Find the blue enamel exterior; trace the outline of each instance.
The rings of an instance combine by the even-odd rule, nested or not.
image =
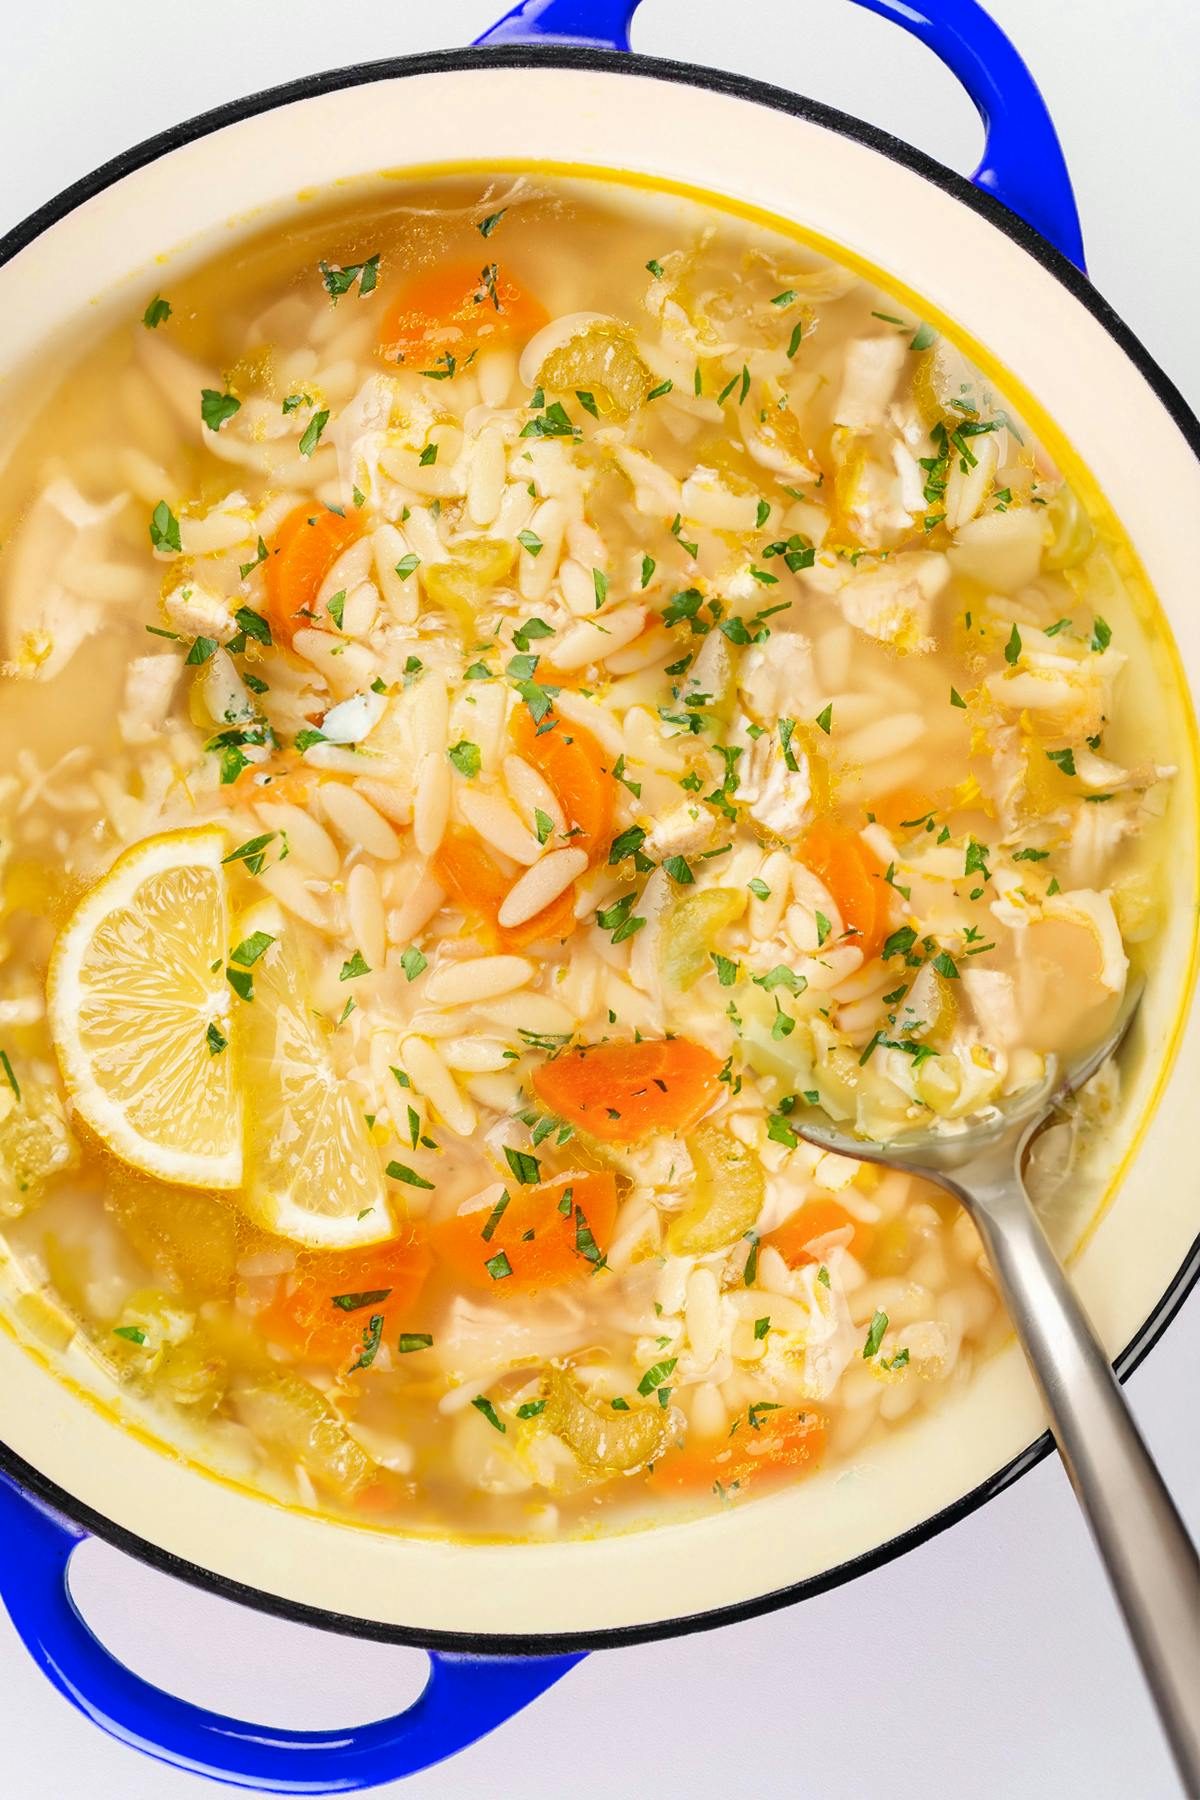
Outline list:
[[[359,1791],[421,1771],[469,1746],[529,1704],[582,1659],[578,1654],[535,1657],[471,1656],[429,1651],[430,1677],[420,1697],[403,1713],[346,1731],[295,1732],[234,1720],[173,1697],[130,1671],[98,1642],[74,1605],[67,1580],[70,1557],[87,1533],[34,1500],[0,1472],[0,1597],[32,1658],[64,1696],[107,1734],[165,1763],[258,1793],[323,1795]],[[854,0],[920,38],[962,82],[986,125],[985,155],[972,179],[1030,224],[1082,271],[1085,267],[1076,205],[1058,138],[1037,86],[1009,39],[975,0]],[[524,0],[479,40],[480,44],[550,43],[628,51],[630,22],[639,0]]]
[[[475,42],[482,45],[509,43],[552,43],[626,51],[630,50],[629,25],[640,0],[522,0],[513,9]]]
[[[987,130],[984,155],[972,178],[1033,227],[1082,271],[1085,267],[1080,225],[1072,188],[1058,137],[1036,83],[1010,40],[976,0],[855,0],[856,4],[889,19],[924,42],[963,84]],[[478,42],[482,43],[557,43],[630,50],[629,26],[639,0],[523,0]]]
[[[343,1731],[291,1731],[234,1720],[175,1698],[128,1670],[97,1641],[73,1604],[67,1581],[69,1560],[86,1533],[29,1498],[5,1476],[0,1477],[0,1593],[13,1623],[33,1659],[63,1695],[109,1735],[172,1766],[259,1793],[320,1795],[356,1792],[420,1771],[468,1746],[529,1704],[581,1659],[576,1655],[545,1657],[473,1657],[430,1652],[430,1677],[420,1697],[403,1713]]]

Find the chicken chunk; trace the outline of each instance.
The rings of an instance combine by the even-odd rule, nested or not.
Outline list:
[[[161,731],[166,721],[182,668],[182,661],[178,656],[169,654],[152,654],[133,659],[126,669],[122,703],[118,723],[123,742],[129,745],[147,744]]]
[[[834,413],[834,423],[858,431],[869,431],[882,423],[905,360],[907,346],[899,334],[853,340],[846,346],[843,378]]]
[[[193,580],[174,588],[166,597],[163,604],[167,617],[178,632],[186,638],[209,637],[222,644],[228,643],[237,633],[238,628],[228,601]]]

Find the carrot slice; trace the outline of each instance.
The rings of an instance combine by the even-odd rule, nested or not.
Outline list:
[[[616,784],[608,770],[609,759],[592,733],[551,714],[537,726],[528,707],[518,706],[511,725],[512,744],[518,755],[537,769],[557,796],[565,816],[572,846],[586,851],[590,859],[601,849],[607,849],[611,834]]]
[[[721,1061],[704,1047],[681,1037],[575,1048],[541,1066],[533,1075],[533,1088],[548,1109],[605,1142],[628,1143],[655,1132],[676,1134],[688,1131],[712,1105],[720,1090]]]
[[[561,940],[571,935],[576,925],[573,888],[569,888],[540,912],[518,926],[505,928],[498,926],[498,911],[513,881],[504,875],[479,839],[463,830],[449,830],[433,861],[434,875],[449,895],[483,922],[487,936],[498,946],[515,951],[545,940]]]
[[[946,809],[950,800],[948,789],[935,790],[908,784],[895,789],[879,798],[872,800],[872,810],[877,821],[892,833],[904,827],[913,830],[920,829],[922,823],[930,814]]]
[[[283,751],[264,763],[252,763],[239,774],[233,783],[222,790],[231,805],[242,807],[260,803],[267,799],[307,807],[315,781],[315,771],[301,763],[293,751]]]
[[[861,948],[867,961],[880,951],[888,928],[889,895],[883,868],[857,832],[828,820],[813,825],[799,844],[799,858],[824,884],[840,911],[845,929],[856,934],[848,940]]]
[[[800,1412],[784,1407],[769,1411],[761,1402],[737,1418],[730,1436],[693,1443],[666,1452],[648,1476],[650,1486],[661,1491],[683,1492],[716,1491],[726,1494],[777,1485],[802,1471],[813,1472],[823,1452],[826,1434],[825,1417],[810,1409]]]
[[[774,1247],[791,1268],[820,1259],[808,1246],[814,1241],[849,1226],[853,1234],[847,1242],[847,1248],[860,1260],[868,1253],[874,1237],[874,1230],[871,1225],[855,1218],[839,1203],[831,1199],[815,1199],[802,1205],[778,1227],[761,1238],[761,1248]]]
[[[417,363],[451,355],[458,363],[480,348],[513,340],[524,342],[548,321],[546,309],[512,277],[493,266],[473,261],[433,268],[414,277],[400,291],[385,316],[378,341],[379,353],[390,362]]]
[[[317,596],[324,579],[340,555],[360,534],[357,522],[333,512],[314,501],[303,502],[286,516],[272,539],[264,569],[268,615],[273,637],[290,647],[295,631],[314,619]]]
[[[341,1367],[353,1359],[362,1345],[363,1333],[374,1316],[382,1314],[385,1340],[412,1323],[410,1308],[420,1294],[432,1262],[423,1225],[408,1223],[397,1237],[362,1250],[347,1252],[300,1252],[294,1270],[283,1279],[278,1296],[257,1318],[263,1332],[275,1343],[299,1356]]]
[[[440,1220],[431,1227],[430,1239],[435,1252],[465,1284],[500,1294],[529,1293],[591,1274],[610,1241],[617,1210],[616,1180],[611,1173],[571,1172],[527,1188],[509,1182],[495,1204]]]

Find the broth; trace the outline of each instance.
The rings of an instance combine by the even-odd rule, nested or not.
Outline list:
[[[1156,936],[1175,730],[1123,543],[1088,513],[1029,429],[953,344],[864,280],[789,238],[700,206],[654,211],[631,193],[534,177],[415,182],[265,234],[151,294],[46,390],[0,480],[0,1216],[44,1335],[83,1335],[114,1377],[208,1458],[270,1492],[398,1530],[513,1537],[584,1532],[720,1507],[842,1461],[965,1382],[1005,1329],[973,1226],[944,1195],[907,1176],[810,1150],[788,1124],[799,1095],[878,1139],[921,1125],[957,1132],[1103,1029]],[[1037,1174],[1047,1194],[1118,1101],[1110,1065],[1038,1146]]]

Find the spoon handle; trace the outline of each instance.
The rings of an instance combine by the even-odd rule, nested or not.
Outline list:
[[[1195,1549],[1139,1431],[1102,1346],[1046,1236],[1015,1169],[1005,1181],[987,1182],[971,1208],[1012,1320],[1044,1400],[1060,1454],[1104,1562],[1160,1715],[1188,1796],[1200,1796],[1200,1566]]]

